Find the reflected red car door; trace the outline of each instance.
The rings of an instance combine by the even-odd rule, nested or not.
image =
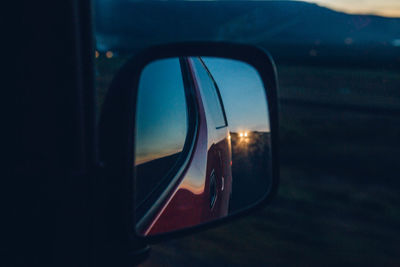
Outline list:
[[[231,171],[230,167],[231,155],[231,151],[228,127],[222,104],[214,81],[202,61],[198,58],[189,58],[188,60],[192,70],[193,78],[196,84],[198,92],[202,100],[207,122],[208,136],[208,140],[207,145],[208,149],[207,162],[206,186],[205,193],[209,201],[210,209],[204,209],[203,218],[207,220],[219,218],[224,216],[228,213],[229,203],[229,199],[231,191]]]
[[[193,148],[187,165],[174,184],[171,191],[167,192],[169,197],[153,208],[158,210],[156,214],[147,219],[142,231],[145,235],[149,235],[171,231],[195,225],[225,216],[228,212],[229,204],[229,198],[231,190],[231,173],[230,169],[231,153],[229,134],[224,114],[222,118],[225,125],[221,127],[216,127],[212,118],[210,105],[207,100],[204,87],[209,81],[201,81],[204,76],[205,69],[197,70],[205,67],[194,64],[192,59],[185,59],[187,64],[187,70],[193,85],[192,89],[196,99],[197,110],[198,114],[198,126]],[[217,112],[224,113],[219,106]],[[198,73],[203,70],[203,77]]]

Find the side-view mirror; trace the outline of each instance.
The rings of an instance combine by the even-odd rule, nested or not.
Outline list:
[[[110,217],[106,220],[121,220],[119,234],[126,234],[127,238],[138,238],[150,243],[214,226],[243,215],[268,203],[276,193],[278,184],[277,142],[278,128],[276,71],[272,60],[267,53],[253,46],[223,43],[183,43],[153,47],[133,56],[115,76],[106,99],[101,121],[101,154],[107,174],[106,179]]]

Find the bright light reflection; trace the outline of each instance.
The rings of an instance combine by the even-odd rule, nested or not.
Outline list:
[[[113,52],[111,51],[107,51],[106,54],[107,59],[108,58],[112,58],[113,56]]]

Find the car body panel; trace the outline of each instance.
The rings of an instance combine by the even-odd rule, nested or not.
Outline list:
[[[197,133],[195,135],[194,145],[188,162],[169,195],[164,202],[157,204],[158,212],[152,217],[140,223],[146,225],[141,227],[142,234],[147,235],[152,235],[167,232],[200,224],[215,219],[226,216],[229,209],[229,199],[231,192],[232,180],[231,167],[231,148],[228,127],[216,129],[214,126],[205,106],[204,99],[200,91],[202,90],[198,80],[198,76],[190,58],[186,59],[188,64],[189,72],[193,81],[198,115]]]

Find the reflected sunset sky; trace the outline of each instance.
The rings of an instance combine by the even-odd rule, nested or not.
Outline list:
[[[270,130],[268,113],[265,93],[263,84],[257,71],[250,65],[240,61],[228,59],[207,57],[202,58],[216,82],[219,88],[227,118],[230,132],[253,131],[262,131],[267,132]]]
[[[136,165],[159,158],[168,156],[182,151],[186,137],[187,131],[187,120],[185,94],[180,65],[178,58],[157,60],[151,63],[144,68],[139,83],[137,107],[135,160]]]

